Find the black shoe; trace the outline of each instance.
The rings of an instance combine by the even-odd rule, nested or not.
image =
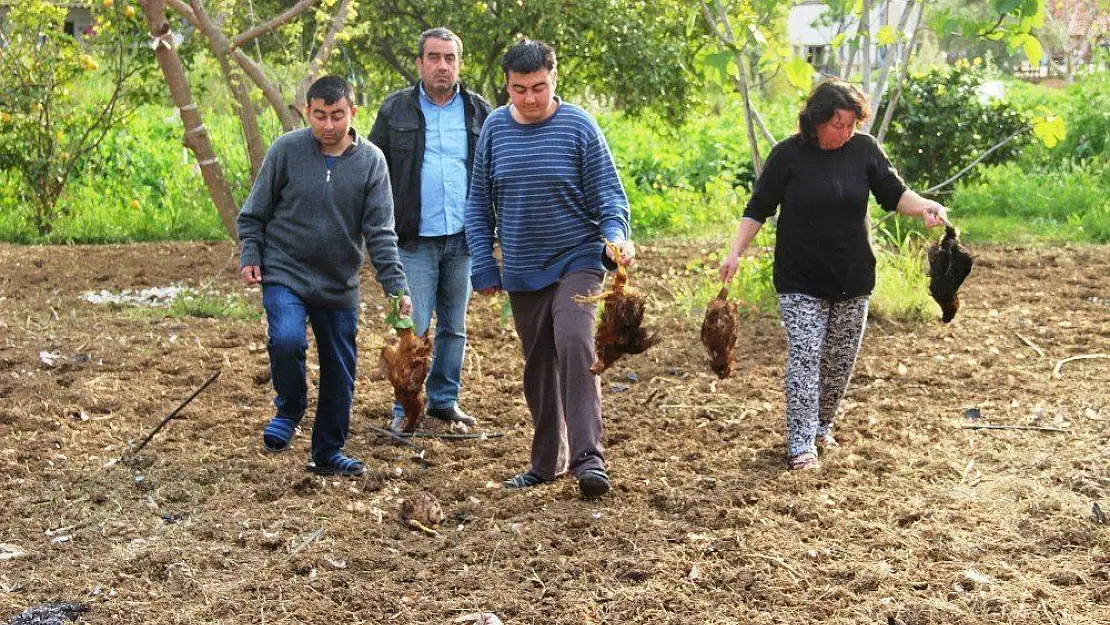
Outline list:
[[[509,479],[502,482],[501,487],[507,490],[521,490],[549,483],[552,481],[540,477],[530,470],[516,475]]]
[[[428,417],[447,422],[459,422],[468,426],[472,426],[476,425],[476,419],[468,415],[459,409],[456,404],[445,408],[428,408],[426,412]]]
[[[584,470],[578,477],[578,483],[581,495],[583,499],[596,499],[606,494],[611,488],[611,482],[606,472],[603,469],[595,468]]]

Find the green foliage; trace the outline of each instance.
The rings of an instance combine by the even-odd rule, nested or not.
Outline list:
[[[30,243],[98,243],[172,239],[225,240],[226,235],[194,160],[181,145],[182,128],[173,108],[147,105],[138,108],[126,123],[111,132],[92,155],[90,163],[71,178],[58,201],[60,215],[55,217],[47,234],[39,234],[32,222],[28,208],[31,203],[18,171],[0,172],[0,240]],[[243,197],[250,182],[245,154],[241,151],[222,150],[220,158],[238,196]],[[209,115],[205,122],[216,146],[240,146],[238,124],[231,115]]]
[[[1070,222],[1078,221],[1078,225],[1082,230],[1086,238],[1096,243],[1110,243],[1110,201],[1105,201],[1081,216],[1070,218]]]
[[[949,178],[974,158],[1029,124],[1024,114],[1004,101],[981,102],[977,91],[988,75],[981,64],[961,61],[950,67],[934,69],[908,77],[885,140],[885,147],[904,178],[915,188],[925,188]],[[983,164],[1001,163],[1015,158],[1028,141],[1027,137],[1019,137],[987,158]],[[877,118],[881,118],[885,111],[876,111]]]
[[[575,98],[605,99],[610,104],[627,112],[655,108],[675,120],[684,116],[691,91],[689,76],[695,44],[687,34],[688,19],[696,8],[678,0],[564,0],[548,2],[453,2],[361,3],[361,15],[354,25],[342,64],[359,74],[366,66],[387,67],[395,73],[387,86],[398,87],[416,79],[414,60],[420,32],[433,25],[447,25],[463,39],[463,79],[474,89],[502,103],[506,100],[500,63],[505,50],[521,35],[553,44],[559,58],[560,92]]]
[[[879,227],[877,240],[874,249],[876,257],[876,283],[870,303],[871,314],[880,319],[914,322],[923,322],[936,318],[938,307],[929,295],[924,239],[915,229],[902,230],[897,219],[892,225]]]
[[[25,0],[12,5],[0,46],[0,169],[8,173],[7,180],[19,183],[26,213],[17,219],[8,216],[4,222],[22,221],[30,225],[38,235],[49,235],[57,219],[67,214],[57,204],[69,178],[91,164],[97,145],[126,114],[123,97],[130,96],[133,102],[141,100],[144,94],[135,88],[144,66],[135,60],[142,33],[135,9],[116,2],[90,4],[97,32],[80,41],[64,33],[63,26],[68,9],[67,4],[40,0]],[[99,83],[110,85],[106,90],[88,89]],[[99,99],[90,98],[90,93],[103,94]]]
[[[167,316],[181,318],[188,317],[201,318],[247,320],[261,319],[261,308],[255,300],[249,300],[238,294],[221,294],[206,290],[198,292],[189,292],[174,299],[167,311]]]
[[[734,94],[719,99],[712,108],[712,114],[691,116],[680,126],[674,127],[651,113],[633,117],[618,113],[601,113],[598,118],[605,132],[631,203],[634,235],[639,238],[668,234],[697,234],[722,224],[730,229],[740,217],[754,180],[750,158],[743,148],[747,141],[743,125],[738,123],[743,109],[739,96]],[[780,138],[792,132],[795,111],[793,100],[786,98],[771,102],[760,102],[759,106],[773,132]]]
[[[1110,165],[1101,160],[1059,161],[1050,169],[1015,163],[1011,163],[982,169],[979,179],[960,183],[949,204],[968,241],[999,241],[1042,240],[1055,241],[1080,240],[1103,241],[1100,237],[1105,189],[1110,188]]]
[[[1052,162],[1105,158],[1110,151],[1110,72],[1104,71],[1080,77],[1077,82],[1063,89],[1051,89],[1025,83],[1012,83],[1007,85],[1008,99],[1023,110],[1030,110],[1044,105],[1055,112],[1066,120],[1067,134],[1054,149],[1034,147],[1031,154],[1042,166],[1050,166]]]
[[[994,0],[974,2],[963,0],[939,0],[930,12],[929,23],[931,30],[938,34],[943,49],[963,51],[966,56],[982,56],[987,54],[1002,60],[1003,65],[1012,65],[1021,55],[1034,67],[1040,63],[1044,55],[1044,47],[1034,32],[1044,26],[1046,15],[1046,0]]]
[[[396,330],[413,329],[414,325],[411,316],[405,316],[401,314],[400,306],[404,293],[399,292],[389,296],[390,310],[386,318],[386,324]]]
[[[769,246],[774,242],[774,227],[765,227],[753,242],[749,253],[741,257],[736,274],[729,288],[729,298],[739,304],[738,313],[742,315],[758,314],[771,315],[777,313],[778,299],[773,286],[773,253]],[[708,302],[716,297],[722,286],[718,271],[719,265],[727,250],[703,251],[700,257],[691,260],[683,267],[675,267],[669,270],[667,281],[680,307],[692,317],[701,319],[704,315]]]

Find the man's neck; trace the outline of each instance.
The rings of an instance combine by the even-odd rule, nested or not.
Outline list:
[[[337,157],[342,155],[350,146],[353,142],[353,139],[350,133],[347,133],[341,142],[334,147],[328,147],[321,144],[321,152],[327,156],[332,156]]]
[[[448,88],[444,90],[437,90],[429,89],[427,85],[422,82],[422,88],[429,99],[438,106],[443,106],[447,104],[456,93],[458,89],[458,83],[453,84]]]

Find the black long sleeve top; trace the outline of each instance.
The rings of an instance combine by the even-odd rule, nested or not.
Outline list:
[[[868,134],[856,134],[837,150],[824,150],[796,134],[774,145],[743,215],[762,223],[779,209],[774,258],[774,284],[778,294],[798,293],[835,301],[869,295],[874,288],[876,259],[869,238],[868,193],[872,193],[884,210],[893,211],[907,188],[875,139]]]

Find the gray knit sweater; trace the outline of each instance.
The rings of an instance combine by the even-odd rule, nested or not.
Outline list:
[[[292,131],[278,138],[268,151],[261,170],[236,222],[242,246],[241,266],[261,265],[263,285],[276,284],[289,288],[309,304],[330,307],[357,307],[359,294],[359,270],[363,260],[362,250],[364,241],[379,282],[387,294],[408,290],[398,255],[392,196],[386,163],[379,149],[353,132],[354,143],[329,166],[309,128]]]

